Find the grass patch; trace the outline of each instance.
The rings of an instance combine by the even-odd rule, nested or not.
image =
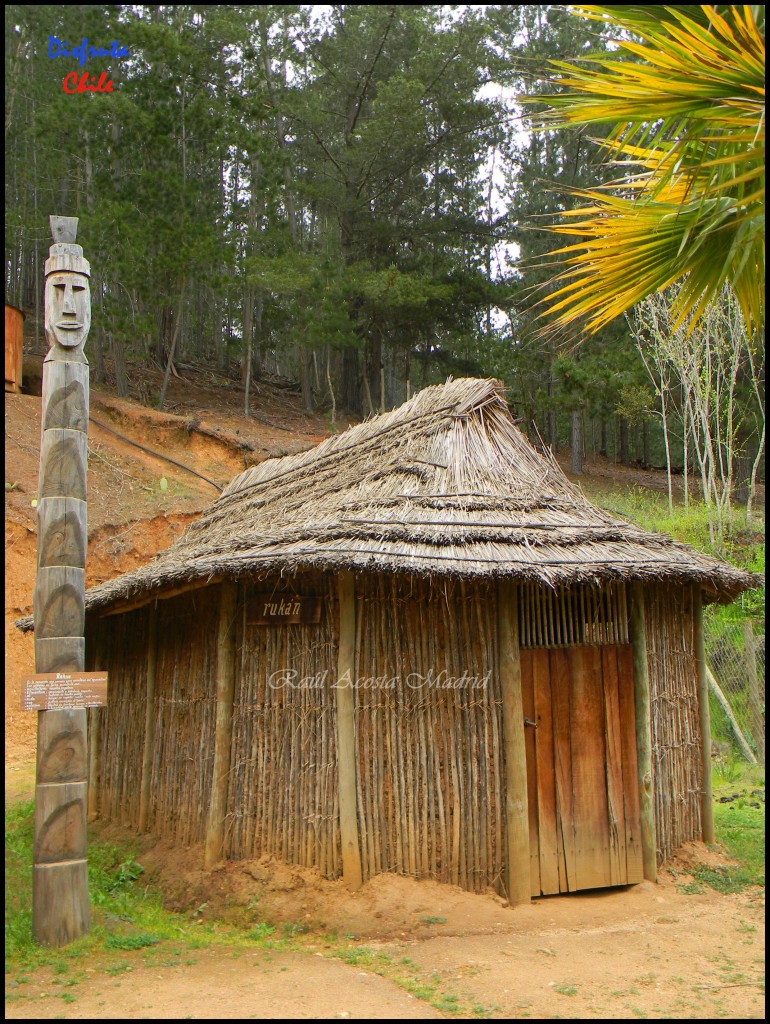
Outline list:
[[[588,498],[599,506],[623,519],[632,521],[649,530],[666,533],[699,550],[713,554],[713,546],[710,540],[708,510],[702,501],[691,498],[686,508],[680,497],[675,497],[673,511],[669,509],[667,492],[644,487],[633,486],[609,490],[590,488],[586,481],[581,483]],[[751,536],[747,538],[745,508],[734,505],[732,538],[727,540],[724,555],[733,562],[761,572],[764,564],[764,542],[757,539],[764,536],[764,516],[761,509],[755,509],[752,522]]]
[[[701,864],[692,872],[696,881],[723,893],[737,893],[754,886],[763,888],[765,884],[765,793],[764,770],[744,763],[737,776],[727,781],[714,777],[714,819],[716,839],[736,865],[711,867]]]
[[[423,973],[423,969],[414,961],[405,957],[396,959],[388,954],[363,946],[339,946],[327,952],[326,956],[338,959],[350,965],[366,968],[389,980],[417,999],[427,1003],[448,1016],[468,1018],[473,1017],[482,1018],[490,1016],[500,1008],[494,1005],[488,1006],[474,1002],[451,990],[439,974],[434,971]]]
[[[54,975],[70,973],[86,957],[108,973],[116,975],[145,963],[148,950],[172,942],[189,950],[216,944],[239,945],[253,949],[254,943],[289,948],[285,940],[269,941],[275,929],[265,923],[255,923],[252,915],[241,929],[166,910],[160,896],[144,879],[144,870],[132,845],[102,842],[95,830],[89,830],[88,861],[91,932],[65,948],[53,949],[39,946],[32,937],[32,851],[34,824],[34,800],[6,805],[5,830],[6,860],[5,893],[5,939],[6,973],[27,977],[30,969],[48,967]],[[133,960],[126,959],[126,954],[133,955]]]
[[[575,985],[567,983],[562,983],[554,985],[554,991],[565,996],[572,996],[576,995],[578,990]]]
[[[125,950],[134,950],[156,945],[161,940],[155,935],[146,933],[142,933],[137,935],[110,935],[106,937],[105,944],[106,948]]]

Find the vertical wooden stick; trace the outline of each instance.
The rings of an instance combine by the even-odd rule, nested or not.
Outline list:
[[[644,879],[657,881],[657,863],[652,771],[651,708],[647,653],[645,608],[643,584],[636,580],[632,585],[630,626],[633,663],[638,778],[641,819],[641,841]]]
[[[145,831],[149,814],[150,793],[156,716],[154,705],[156,673],[157,647],[157,602],[153,602],[148,609],[147,658],[146,693],[145,725],[138,827],[140,832]]]
[[[711,735],[708,682],[706,670],[702,599],[701,587],[695,585],[693,589],[693,620],[696,662],[701,746],[701,822],[703,843],[713,844],[715,840],[711,767]]]
[[[336,692],[337,708],[337,745],[340,830],[342,851],[342,874],[347,886],[354,890],[362,886],[362,869],[359,836],[356,794],[355,694],[353,689],[355,682],[355,597],[353,575],[347,571],[341,571],[338,577],[339,619],[338,673]]]
[[[225,818],[227,809],[232,733],[232,722],[235,678],[237,585],[234,581],[226,581],[221,584],[217,644],[216,683],[216,714],[213,774],[205,846],[204,863],[207,870],[222,859],[223,851]]]
[[[509,580],[500,580],[497,585],[497,617],[499,673],[503,704],[504,761],[505,769],[507,845],[506,885],[509,904],[513,906],[528,903],[531,897],[530,874],[530,850],[526,755],[523,711],[516,583]]]

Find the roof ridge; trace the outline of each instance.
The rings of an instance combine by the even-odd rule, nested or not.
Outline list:
[[[242,494],[259,485],[274,482],[312,464],[316,466],[323,460],[347,455],[354,449],[369,443],[379,444],[383,435],[393,430],[414,426],[419,420],[443,419],[454,410],[457,416],[466,416],[473,410],[495,398],[505,404],[503,384],[495,379],[461,378],[453,380],[450,376],[445,385],[433,385],[418,392],[400,406],[372,416],[338,434],[332,435],[316,446],[301,452],[266,460],[246,470],[230,482],[214,502],[212,508],[225,498],[235,494]],[[421,406],[437,392],[444,393],[449,386],[469,383],[486,385],[480,394],[472,396],[473,401],[460,402],[461,396],[447,404],[412,415],[405,415],[410,408]],[[283,471],[270,476],[259,475],[259,471],[270,465],[278,466],[289,462],[295,462]],[[378,421],[393,420],[375,432],[371,429]],[[365,435],[351,443],[344,440],[357,432],[361,432]],[[257,477],[251,484],[246,481],[247,476]],[[322,451],[326,445],[331,451]]]

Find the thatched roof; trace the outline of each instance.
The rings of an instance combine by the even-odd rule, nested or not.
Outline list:
[[[498,380],[460,379],[424,389],[399,408],[370,419],[299,454],[269,460],[240,474],[174,545],[145,566],[90,590],[85,600],[88,612],[149,597],[197,581],[277,570],[289,572],[310,568],[390,571],[422,575],[480,577],[508,576],[549,585],[606,580],[674,580],[702,583],[710,600],[728,600],[755,584],[753,576],[668,538],[626,523],[593,506],[566,478],[553,458],[536,453],[513,422]]]

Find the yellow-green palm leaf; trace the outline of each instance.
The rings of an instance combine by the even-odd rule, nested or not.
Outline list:
[[[617,54],[596,56],[578,65],[554,63],[564,93],[547,98],[552,107],[543,119],[546,125],[596,125],[610,131],[602,142],[614,163],[626,169],[623,177],[596,190],[575,190],[582,204],[551,230],[581,239],[548,254],[558,259],[559,270],[549,283],[558,287],[543,301],[558,327],[580,320],[590,330],[596,330],[647,296],[683,278],[675,312],[677,321],[700,313],[728,281],[736,291],[747,321],[756,327],[764,324],[764,9],[750,6],[712,7],[617,7],[580,6],[570,9],[577,15],[598,20],[617,31]]]

